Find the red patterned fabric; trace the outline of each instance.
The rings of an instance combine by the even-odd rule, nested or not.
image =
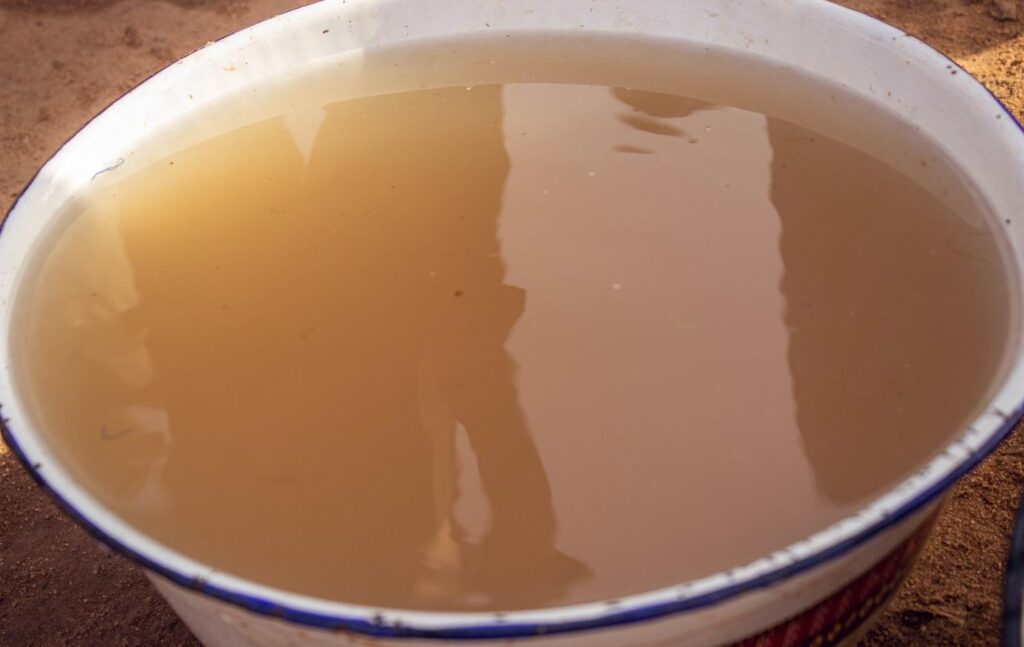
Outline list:
[[[904,542],[853,582],[818,605],[760,634],[735,643],[735,647],[822,647],[836,644],[855,630],[875,611],[882,606],[895,591],[912,566],[913,559],[923,545],[932,524],[930,518]]]

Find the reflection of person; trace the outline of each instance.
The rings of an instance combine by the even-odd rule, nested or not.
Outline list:
[[[425,606],[453,604],[445,597],[482,593],[489,599],[481,604],[497,607],[538,604],[558,594],[581,569],[554,550],[555,521],[549,484],[517,399],[514,366],[503,345],[525,305],[525,292],[503,283],[504,271],[497,234],[503,187],[509,165],[503,142],[500,86],[416,92],[403,98],[371,98],[329,106],[314,146],[306,182],[338,183],[335,208],[348,214],[382,214],[358,235],[380,237],[371,244],[389,250],[390,259],[366,258],[370,266],[351,269],[367,277],[374,318],[383,342],[397,352],[364,355],[370,361],[392,362],[387,371],[407,378],[392,381],[393,394],[386,406],[412,409],[428,440],[433,465],[430,488],[434,513],[420,528],[402,530],[402,544],[393,551],[423,556],[408,584],[414,601]],[[490,507],[491,526],[480,548],[471,551],[453,517],[457,472],[453,457],[457,425],[462,424],[478,463],[483,490]],[[373,114],[375,122],[389,127],[352,132],[356,112]],[[341,165],[318,164],[318,153],[336,148],[326,159],[341,158]],[[424,488],[422,482],[408,481],[405,491]]]
[[[1001,339],[1002,316],[976,285],[998,285],[998,264],[995,258],[965,262],[949,255],[952,227],[964,227],[933,198],[873,158],[786,122],[769,118],[768,132],[773,151],[771,198],[782,224],[780,250],[785,268],[780,287],[786,299],[785,321],[790,330],[789,357],[797,419],[806,455],[821,494],[838,503],[861,503],[906,475],[935,451],[965,422],[998,362],[998,345],[965,345],[963,339]]]
[[[860,504],[914,469],[964,422],[998,359],[989,343],[966,349],[961,339],[1001,339],[1002,314],[993,310],[989,298],[971,286],[999,283],[996,258],[967,261],[949,256],[953,231],[934,198],[870,157],[794,125],[768,117],[766,134],[772,148],[771,186],[765,189],[781,223],[780,255],[784,271],[779,286],[785,300],[784,317],[789,332],[787,356],[800,440],[820,494],[838,504]],[[647,133],[686,138],[687,116],[714,106],[674,96],[619,88],[613,94],[634,110],[619,116],[622,121]],[[962,224],[967,242],[984,234]]]
[[[174,546],[225,571],[311,595],[373,605],[425,608],[508,608],[554,601],[585,569],[555,550],[555,520],[548,480],[518,403],[513,362],[503,344],[526,304],[524,291],[505,284],[497,230],[509,160],[504,147],[500,86],[423,91],[340,102],[292,119],[253,125],[176,156],[174,168],[190,191],[158,196],[175,226],[168,225],[159,245],[142,248],[155,219],[134,219],[125,239],[143,298],[136,317],[147,324],[146,344],[155,360],[156,390],[176,436],[163,478],[176,497],[174,513],[145,519],[139,523],[156,536],[174,537]],[[465,429],[490,509],[491,528],[479,546],[470,546],[453,517],[457,473],[453,452],[457,424]],[[165,267],[176,267],[173,281],[164,281]],[[303,131],[319,123],[310,144]],[[189,250],[188,263],[175,261],[183,249]],[[207,217],[228,209],[230,217]]]

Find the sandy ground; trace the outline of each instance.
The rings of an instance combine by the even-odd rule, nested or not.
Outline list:
[[[0,207],[6,208],[37,167],[90,116],[153,72],[215,38],[303,3],[297,0],[0,0],[0,156],[4,171],[0,178]],[[0,645],[195,645],[195,640],[133,566],[101,546],[61,514],[33,484],[5,447],[0,443]],[[998,451],[957,487],[916,570],[876,629],[865,639],[868,645],[997,644],[999,634],[1002,576],[1013,513],[1024,482],[1024,436],[1019,429]],[[1021,0],[846,0],[842,3],[881,18],[917,36],[954,58],[982,81],[1021,119],[1024,113],[1024,8],[1013,4]],[[1020,20],[1006,20],[1018,11]]]

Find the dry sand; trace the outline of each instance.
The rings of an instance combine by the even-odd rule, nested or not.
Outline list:
[[[297,0],[0,0],[0,158],[5,172],[0,177],[0,204],[5,210],[36,168],[89,117],[153,72],[211,40],[303,3]],[[101,547],[68,519],[34,485],[6,448],[0,443],[0,645],[196,645],[196,641],[131,564]],[[1024,482],[1024,438],[1019,429],[1000,449],[956,488],[931,540],[905,588],[865,642],[869,645],[998,644],[1004,562],[1015,507]],[[889,21],[946,53],[985,83],[1019,118],[1024,118],[1024,23],[1010,19],[1021,0],[844,0],[844,4]]]

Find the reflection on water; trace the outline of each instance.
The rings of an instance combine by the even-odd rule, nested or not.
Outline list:
[[[989,231],[953,214],[937,200],[871,158],[833,140],[784,121],[768,118],[764,125],[772,153],[768,196],[779,220],[779,288],[785,300],[781,313],[788,329],[787,354],[795,416],[789,423],[800,431],[801,443],[820,494],[840,505],[863,504],[911,472],[961,428],[982,398],[999,357],[1006,319],[999,293],[1004,286],[997,251]],[[617,88],[612,94],[644,115],[644,122],[620,116],[623,122],[645,132],[678,136],[686,122],[669,121],[717,106],[669,95]],[[988,342],[964,346],[964,339],[982,339]],[[974,361],[963,361],[963,353],[975,354]]]
[[[449,605],[453,598],[488,608],[516,607],[560,597],[570,582],[584,576],[587,569],[555,550],[556,526],[548,480],[517,399],[514,363],[504,349],[505,339],[524,310],[526,295],[522,289],[505,284],[497,232],[508,161],[502,130],[501,87],[493,86],[413,95],[418,122],[405,128],[399,125],[409,107],[389,97],[328,106],[302,183],[320,187],[336,179],[342,186],[332,206],[341,212],[387,219],[386,203],[410,205],[416,216],[360,229],[366,246],[384,245],[401,266],[381,273],[370,267],[351,268],[355,274],[374,274],[365,295],[349,308],[373,319],[387,350],[363,354],[367,361],[384,364],[373,371],[396,376],[413,369],[406,381],[393,381],[385,401],[373,406],[408,412],[400,433],[406,438],[411,423],[422,430],[431,458],[424,473],[422,457],[412,453],[409,465],[391,465],[404,480],[399,498],[362,507],[356,522],[374,547],[353,551],[350,560],[413,558],[404,583],[389,580],[389,595],[395,596],[395,586],[409,587],[413,606]],[[454,451],[457,428],[462,428],[474,453],[489,517],[489,528],[479,545],[469,545],[452,511],[457,499],[458,465]],[[352,133],[355,111],[370,114],[389,129]],[[388,488],[374,484],[373,478],[395,478],[392,474],[374,472],[357,485],[371,496]],[[433,515],[422,516],[421,502],[405,496],[410,490],[431,494]],[[421,124],[450,119],[452,126],[411,133]],[[399,534],[386,528],[396,516],[405,520]],[[339,158],[335,142],[345,140],[345,154]],[[372,402],[381,395],[368,389],[364,396]],[[419,473],[429,481],[418,483],[408,477]],[[403,313],[402,300],[411,300],[414,306]],[[378,429],[379,435],[394,434],[397,430]],[[421,528],[408,522],[421,518]],[[376,266],[380,257],[365,259]]]
[[[626,88],[617,87],[612,89],[612,95],[619,100],[636,110],[648,116],[658,118],[682,118],[702,110],[714,110],[717,106],[693,98],[676,95]]]
[[[525,308],[526,292],[505,282],[497,231],[509,161],[504,145],[500,86],[378,97],[308,109],[239,130],[176,155],[115,187],[66,237],[72,263],[50,262],[48,270],[55,286],[97,258],[114,267],[100,279],[74,284],[72,304],[119,300],[129,282],[131,302],[87,316],[83,359],[70,347],[61,371],[46,370],[68,400],[49,413],[55,425],[100,428],[105,443],[77,435],[75,461],[106,466],[85,476],[124,514],[156,536],[224,570],[311,594],[386,606],[512,608],[558,600],[572,583],[587,577],[588,569],[556,549],[556,522],[548,479],[518,400],[515,365],[503,345]],[[457,429],[466,436],[479,476],[475,507],[456,490],[462,465],[455,454]],[[144,358],[145,380],[123,373],[131,357]],[[82,329],[74,314],[44,324]],[[167,440],[159,448],[146,445],[150,427]],[[468,540],[462,524],[487,528],[475,541]],[[67,308],[58,294],[52,307]]]
[[[795,428],[786,345],[788,336],[778,284],[784,270],[777,245],[781,223],[768,197],[772,154],[761,115],[653,93],[595,87],[512,85],[504,88],[506,145],[512,160],[499,232],[508,282],[528,289],[527,308],[505,345],[519,367],[519,397],[548,471],[559,528],[559,546],[592,568],[595,577],[577,590],[593,597],[672,583],[759,556],[768,545],[783,545],[836,512],[820,501]],[[621,115],[640,114],[699,137],[698,143],[629,126]],[[528,107],[557,99],[560,118]],[[623,146],[646,154],[622,154]]]
[[[802,444],[821,492],[835,502],[862,503],[907,475],[962,428],[983,398],[1000,359],[1007,320],[1003,271],[991,233],[956,216],[938,201],[865,155],[786,122],[770,119],[767,132],[773,148],[771,198],[783,226],[779,247],[786,268],[779,286],[786,299],[785,320],[790,330],[789,361]],[[959,247],[967,240],[971,252]]]
[[[762,114],[665,94],[590,85],[452,86],[307,107],[230,131],[105,185],[46,261],[26,317],[26,363],[39,416],[65,461],[94,495],[150,535],[221,570],[306,594],[371,605],[457,610],[510,609],[610,598],[668,585],[750,561],[840,519],[922,460],[957,429],[993,372],[1007,317],[998,270],[990,237],[962,222],[916,186],[855,151]]]
[[[612,88],[613,96],[633,108],[632,112],[618,115],[619,120],[631,127],[644,132],[683,138],[695,145],[699,140],[676,125],[671,124],[669,119],[686,117],[697,111],[714,109],[713,105],[687,97],[625,88]],[[616,149],[622,152],[640,152],[634,149],[629,149],[628,145],[621,145]],[[624,150],[621,146],[627,146]]]
[[[768,196],[779,220],[779,288],[785,300],[781,313],[788,329],[787,358],[796,417],[788,423],[799,429],[801,444],[821,495],[840,504],[863,504],[911,472],[961,428],[984,395],[988,380],[999,360],[1006,319],[1001,301],[1002,271],[991,234],[973,216],[961,220],[938,201],[871,158],[829,138],[784,121],[768,117],[764,125],[772,153]],[[672,120],[719,107],[685,97],[616,88],[613,95],[645,116],[619,115],[624,123],[645,132],[678,136],[685,131]],[[962,363],[956,356],[966,352],[976,355],[975,361]],[[964,348],[964,338],[989,340]]]

